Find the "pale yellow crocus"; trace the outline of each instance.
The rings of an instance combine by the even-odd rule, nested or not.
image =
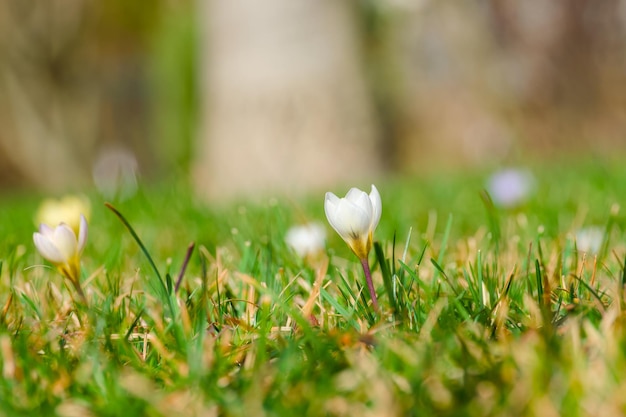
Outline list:
[[[42,257],[57,267],[57,269],[69,280],[84,301],[85,297],[80,284],[80,258],[86,243],[88,232],[88,226],[85,218],[81,213],[79,220],[78,236],[68,224],[62,222],[53,228],[46,224],[42,223],[39,227],[39,231],[33,234],[33,240],[36,248]]]

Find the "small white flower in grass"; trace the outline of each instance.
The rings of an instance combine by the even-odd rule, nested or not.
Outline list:
[[[356,255],[361,259],[367,258],[372,245],[373,233],[379,222],[382,211],[382,206],[380,194],[374,185],[372,185],[370,194],[355,188],[350,189],[345,198],[340,198],[331,192],[326,193],[324,209],[328,220],[333,228],[344,240]]]
[[[326,232],[322,225],[318,223],[311,223],[307,224],[301,225],[291,227],[287,232],[285,239],[286,243],[301,257],[304,257],[317,254],[324,249],[326,237]]]
[[[382,204],[380,194],[373,184],[369,195],[357,188],[351,188],[343,199],[330,192],[326,193],[324,206],[327,219],[335,231],[339,234],[361,261],[374,307],[379,310],[378,304],[367,258],[371,248],[373,239],[373,233],[379,222],[382,211]]]
[[[604,231],[601,227],[595,226],[591,226],[577,230],[575,235],[576,241],[576,246],[578,251],[590,254],[595,255],[599,253],[603,243],[604,239]]]
[[[488,180],[487,187],[489,193],[495,205],[502,207],[509,208],[514,207],[524,202],[529,196],[533,190],[534,186],[534,179],[531,173],[525,170],[515,169],[510,168],[499,171],[493,174]]]
[[[78,237],[70,226],[65,223],[60,223],[54,229],[48,225],[43,223],[39,225],[39,232],[33,233],[33,240],[36,248],[42,257],[56,266],[59,271],[70,281],[83,300],[85,299],[84,294],[80,285],[80,258],[86,243],[88,231],[88,226],[85,217],[80,214]]]

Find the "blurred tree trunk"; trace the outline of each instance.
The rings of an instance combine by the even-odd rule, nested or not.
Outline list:
[[[490,0],[491,18],[500,53],[517,58],[514,63],[517,73],[516,90],[519,107],[516,116],[517,122],[527,138],[527,146],[540,152],[591,149],[598,150],[603,146],[610,154],[622,143],[625,124],[624,89],[626,78],[626,61],[624,53],[626,34],[626,8],[621,0],[607,0],[600,2],[581,0],[530,3],[511,0]]]
[[[0,122],[3,128],[0,134],[0,161],[2,165],[0,186],[16,186],[15,181],[50,190],[85,184],[89,177],[84,175],[88,157],[94,142],[95,115],[97,111],[97,98],[83,89],[81,83],[75,79],[81,73],[76,45],[86,5],[85,0],[71,0],[62,4],[54,1],[34,4],[25,4],[20,1],[8,1],[0,6]]]
[[[141,165],[152,166],[153,139],[148,134],[148,87],[145,58],[148,44],[162,10],[161,2],[156,2],[148,9],[139,3],[116,0],[98,2],[91,0],[48,0],[43,2],[16,0],[0,1],[0,142],[0,187],[28,186],[51,192],[59,192],[91,185],[93,163],[111,149],[141,150],[137,156]]]
[[[204,33],[202,39],[202,100],[200,140],[195,167],[195,182],[200,193],[211,198],[257,194],[270,191],[302,191],[326,187],[339,182],[357,181],[364,188],[380,169],[380,159],[376,151],[377,127],[364,79],[355,11],[349,2],[272,0],[261,2],[251,0],[213,1],[201,2]]]

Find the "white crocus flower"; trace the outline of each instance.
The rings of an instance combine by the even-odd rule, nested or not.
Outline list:
[[[285,237],[286,243],[301,257],[305,257],[319,253],[324,249],[326,237],[325,231],[322,225],[318,223],[310,223],[308,224],[294,226],[289,229]]]
[[[355,188],[350,189],[345,198],[340,198],[331,192],[326,193],[324,206],[326,215],[330,224],[337,233],[342,237],[357,256],[361,259],[366,259],[372,246],[373,233],[379,222],[382,211],[382,206],[380,194],[374,185],[372,185],[370,194]]]
[[[379,222],[382,211],[381,197],[376,187],[372,185],[370,195],[356,188],[351,188],[343,199],[330,192],[326,193],[324,206],[326,215],[330,224],[343,239],[357,256],[362,264],[373,305],[377,312],[379,308],[367,258],[372,245],[373,233]]]
[[[577,230],[575,236],[577,249],[581,252],[597,255],[601,250],[604,239],[605,231],[601,227],[595,226],[588,227]]]
[[[53,229],[48,225],[44,223],[40,224],[39,231],[33,234],[33,240],[36,248],[42,257],[55,265],[64,276],[69,279],[83,300],[84,296],[80,283],[80,256],[85,246],[88,232],[88,226],[85,218],[81,213],[79,224],[79,232],[77,237],[73,229],[66,223],[61,223]]]

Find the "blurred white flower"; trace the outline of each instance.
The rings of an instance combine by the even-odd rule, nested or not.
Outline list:
[[[532,175],[529,171],[510,168],[495,172],[488,180],[487,185],[487,189],[494,203],[498,206],[508,208],[514,207],[520,204],[526,200],[532,192],[534,188],[534,179]]]
[[[35,216],[35,224],[58,225],[56,224],[64,223],[71,227],[75,234],[79,234],[81,219],[83,215],[87,220],[90,216],[91,208],[90,200],[86,197],[81,195],[68,195],[58,200],[54,199],[46,199],[41,203]]]
[[[133,153],[123,148],[111,148],[103,151],[99,154],[93,167],[93,177],[95,185],[101,194],[106,198],[112,199],[116,198],[121,200],[126,199],[134,195],[137,189],[137,181],[138,163]]]
[[[59,223],[54,229],[48,225],[42,223],[39,227],[39,232],[33,233],[33,240],[36,248],[42,257],[55,265],[62,274],[71,281],[80,296],[84,299],[84,295],[80,286],[80,257],[85,246],[88,233],[88,226],[85,218],[81,213],[78,236],[67,223]]]
[[[604,239],[604,231],[601,227],[595,226],[591,226],[577,230],[575,236],[576,242],[576,246],[578,251],[594,255],[599,253],[603,243]]]
[[[382,211],[382,204],[380,194],[374,185],[372,185],[370,194],[355,188],[350,189],[344,198],[340,198],[331,192],[326,193],[324,206],[326,215],[330,224],[333,228],[344,240],[358,257],[362,260],[367,258],[372,245],[373,233],[379,222]]]
[[[325,248],[326,234],[324,227],[318,223],[310,223],[308,224],[300,225],[291,227],[287,232],[285,239],[286,243],[301,257],[304,257],[317,254]]]

